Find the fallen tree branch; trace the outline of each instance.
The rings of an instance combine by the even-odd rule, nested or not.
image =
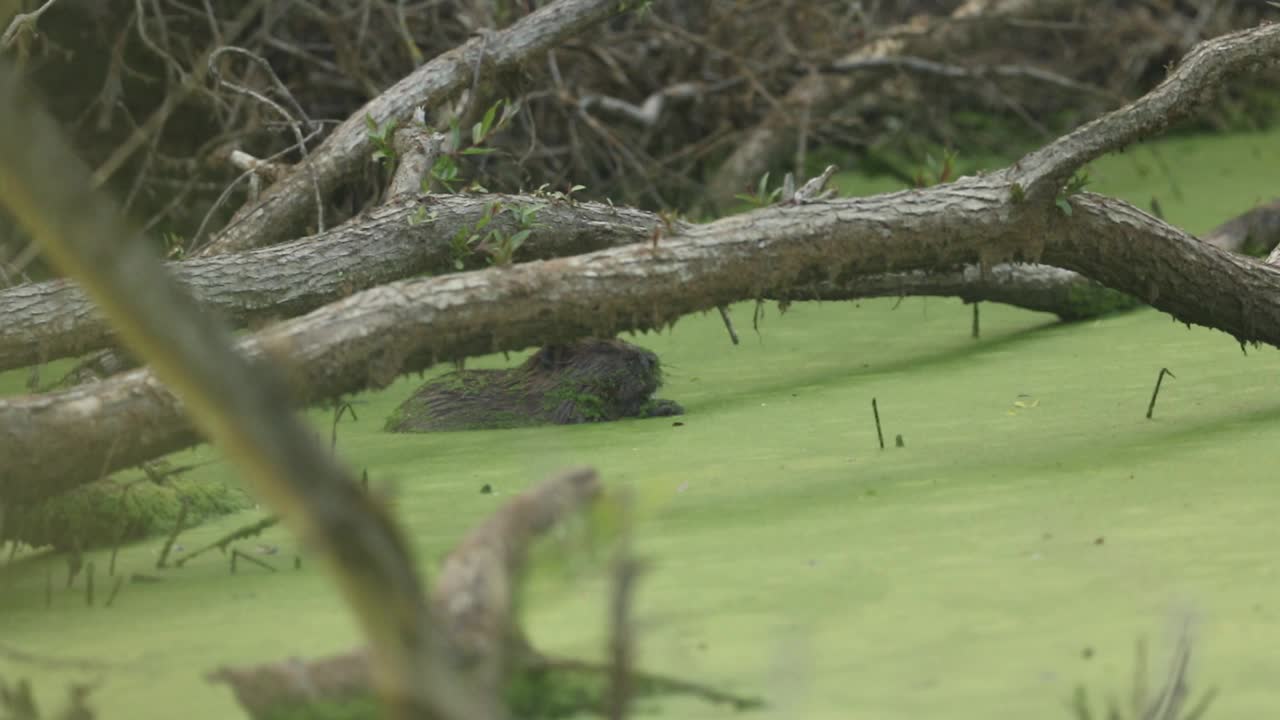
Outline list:
[[[1213,97],[1212,91],[1230,77],[1245,71],[1257,71],[1280,58],[1280,26],[1273,24],[1226,35],[1200,44],[1191,50],[1161,84],[1139,99],[1078,128],[1070,133],[1029,154],[1012,167],[1010,179],[1020,184],[1028,200],[1033,203],[1050,201],[1059,193],[1072,174],[1101,155],[1147,138],[1192,115]]]
[[[310,211],[311,174],[325,198],[368,161],[372,147],[366,123],[370,117],[379,127],[391,119],[406,121],[416,107],[423,106],[429,110],[472,82],[479,67],[487,74],[514,67],[587,27],[629,7],[629,3],[612,0],[560,0],[538,10],[505,29],[474,39],[424,64],[370,102],[336,128],[310,156],[307,167],[297,166],[291,174],[268,189],[254,206],[243,213],[197,254],[204,257],[273,244],[302,234],[302,226]]]
[[[266,248],[167,264],[171,273],[203,306],[238,326],[295,316],[362,289],[418,274],[453,270],[449,239],[459,231],[474,226],[497,202],[505,207],[540,206],[536,219],[543,227],[520,248],[522,258],[548,258],[643,241],[661,221],[651,213],[595,203],[566,204],[519,196],[430,195],[424,198],[398,198],[326,233]],[[115,342],[114,331],[75,284],[64,279],[15,286],[0,293],[0,370],[20,367],[112,346]],[[505,213],[495,220],[495,226],[514,233],[514,225]],[[467,257],[470,267],[483,267],[479,257]]]
[[[875,196],[772,207],[702,225],[672,224],[673,234],[654,245],[643,243],[572,257],[390,284],[358,293],[299,318],[264,329],[240,344],[244,354],[282,361],[293,382],[295,403],[308,404],[388,383],[401,373],[423,369],[438,361],[619,332],[660,328],[685,315],[739,300],[771,296],[783,301],[811,298],[824,283],[844,288],[863,276],[916,271],[948,271],[974,264],[990,269],[1005,262],[1041,262],[1077,272],[1148,303],[1183,321],[1223,330],[1241,341],[1280,344],[1280,270],[1206,244],[1124,203],[1086,192],[1067,197],[1072,214],[1016,196],[1008,179],[1034,172],[1033,155],[1007,170],[934,187]],[[17,502],[45,497],[96,478],[116,437],[121,439],[110,459],[114,470],[193,444],[197,439],[180,405],[148,370],[139,370],[90,386],[42,396],[11,398],[0,405],[0,498]],[[1227,47],[1238,47],[1245,36],[1272,43],[1280,36],[1279,24],[1224,37]],[[1181,92],[1197,94],[1204,89],[1174,78]],[[1109,116],[1127,123],[1134,113],[1123,109]],[[1089,126],[1101,134],[1107,129],[1106,118]],[[1116,142],[1137,139],[1123,128]]]
[[[1080,272],[1150,303],[1184,321],[1219,328],[1242,340],[1280,344],[1280,270],[1212,247],[1121,202],[1090,194],[1072,196],[1073,217],[1058,216],[1028,234],[1011,224],[1008,186],[991,175],[924,190],[768,209],[684,229],[655,248],[639,244],[572,257],[390,284],[359,293],[298,318],[264,329],[241,343],[241,350],[253,358],[273,357],[286,364],[299,403],[308,404],[387,384],[401,373],[424,369],[439,361],[566,340],[579,336],[661,328],[682,316],[738,300],[769,296],[791,301],[817,296],[822,286],[853,287],[860,276],[914,270],[935,271],[978,263],[993,267],[1006,260],[1041,261]],[[181,407],[148,369],[56,393],[0,401],[0,477],[0,496],[15,502],[45,497],[95,478],[113,438],[121,437],[110,464],[116,470],[197,442]]]
[[[239,328],[296,316],[360,290],[416,275],[453,271],[450,239],[458,232],[474,226],[497,204],[507,208],[539,207],[536,218],[540,226],[520,248],[521,260],[561,257],[646,241],[664,222],[657,214],[598,203],[565,203],[524,196],[494,195],[435,195],[394,200],[326,233],[247,252],[169,263],[169,271],[205,307]],[[56,280],[15,286],[0,293],[0,370],[17,368],[109,347],[115,343],[114,331],[79,288],[70,281]],[[1005,271],[986,279],[972,271],[964,274],[923,272],[904,277],[863,278],[846,288],[823,289],[811,299],[835,300],[884,295],[954,295],[970,300],[990,300],[1053,313],[1065,319],[1080,319],[1082,293],[1092,293],[1088,280],[1062,271],[1022,269]],[[492,226],[510,234],[518,230],[511,216],[499,213]],[[104,368],[106,376],[129,369],[129,364],[115,364]],[[466,258],[467,267],[483,267],[478,255]],[[106,359],[126,360],[120,353],[108,353]]]

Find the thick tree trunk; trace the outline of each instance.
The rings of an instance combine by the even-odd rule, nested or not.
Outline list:
[[[247,355],[276,358],[293,377],[296,401],[305,404],[388,383],[400,373],[422,369],[441,359],[517,349],[589,335],[608,337],[623,331],[660,328],[683,315],[765,295],[800,300],[826,281],[843,287],[862,276],[895,272],[951,270],[976,263],[989,268],[1008,261],[1041,262],[1078,272],[1145,301],[1183,321],[1221,329],[1243,342],[1280,343],[1280,269],[1229,253],[1194,238],[1122,202],[1087,193],[1069,196],[1072,213],[1066,216],[1054,203],[1070,174],[1109,149],[1132,143],[1193,112],[1205,89],[1223,82],[1229,73],[1259,66],[1280,54],[1280,25],[1267,25],[1197,47],[1160,87],[1139,101],[1082,128],[1002,171],[922,190],[770,208],[698,226],[675,225],[670,238],[573,257],[395,283],[358,293],[301,317],[263,330],[240,343]],[[180,406],[145,369],[93,385],[39,397],[16,398],[0,403],[0,498],[16,502],[43,498],[97,477],[102,468],[115,469],[189,445],[195,439]]]

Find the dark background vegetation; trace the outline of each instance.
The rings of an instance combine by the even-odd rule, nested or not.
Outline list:
[[[105,183],[168,252],[191,247],[225,224],[248,190],[226,158],[232,149],[297,162],[297,134],[314,146],[325,132],[421,63],[490,28],[507,26],[540,5],[534,0],[272,2],[244,28],[235,19],[257,2],[166,0],[61,0],[39,19],[38,34],[22,34],[12,50],[92,168],[115,162],[132,138],[136,145]],[[696,211],[706,178],[742,137],[784,105],[788,91],[807,74],[839,73],[834,64],[852,51],[922,26],[954,10],[957,2],[808,0],[657,0],[641,11],[624,14],[475,92],[481,100],[433,110],[432,122],[467,115],[496,97],[521,100],[519,119],[491,142],[501,153],[470,158],[463,174],[496,191],[586,185],[585,195],[656,209]],[[1257,23],[1268,9],[1262,0],[1228,2],[1082,1],[1054,20],[997,23],[976,50],[944,51],[932,61],[966,69],[1013,64],[1047,70],[1080,84],[1075,91],[1020,76],[961,80],[903,69],[859,70],[885,74],[876,91],[842,98],[837,111],[819,116],[784,112],[800,138],[770,165],[803,174],[826,161],[909,180],[929,150],[948,146],[971,158],[1037,144],[1145,91],[1162,79],[1166,68],[1198,40]],[[1265,123],[1277,110],[1274,72],[1233,88],[1196,122],[1199,128],[1250,128]],[[0,254],[12,279],[46,274],[18,232],[5,222],[0,225]],[[331,217],[350,216],[376,195],[385,180],[370,162],[367,181],[336,199]],[[618,108],[618,100],[639,108],[660,97],[664,100],[649,124]],[[236,45],[254,55],[222,54],[207,72],[210,50],[224,45]]]

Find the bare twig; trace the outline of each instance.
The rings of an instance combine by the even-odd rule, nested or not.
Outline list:
[[[46,0],[43,5],[28,13],[19,13],[14,17],[5,31],[0,37],[0,50],[8,49],[18,38],[21,33],[35,33],[36,24],[41,16],[55,4],[56,0]]]
[[[740,340],[734,328],[727,306],[721,304],[717,309],[729,335],[733,345],[738,345]]]

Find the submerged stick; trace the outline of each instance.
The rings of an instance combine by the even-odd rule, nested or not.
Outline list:
[[[115,566],[119,548],[123,540],[127,533],[130,524],[127,518],[122,517],[121,528],[113,543],[112,550],[109,557],[108,576],[114,576]]]
[[[872,398],[872,404],[873,412],[880,449],[883,450],[885,447],[876,398]]]
[[[180,506],[174,527],[166,540],[156,565],[157,570],[165,568],[168,556],[177,537],[183,529],[189,504],[187,498],[183,497],[181,500]]]
[[[736,346],[740,344],[740,339],[736,332],[726,306],[722,305],[718,306],[718,310],[730,337],[732,344]]]
[[[623,494],[619,499],[620,524],[617,554],[614,563],[612,594],[610,600],[608,654],[610,658],[610,667],[607,695],[607,715],[610,720],[626,720],[632,692],[631,682],[633,669],[633,636],[630,618],[632,595],[635,581],[640,569],[639,562],[632,556],[630,548],[630,498]]]
[[[184,563],[212,549],[217,548],[225,553],[227,547],[231,542],[255,536],[279,523],[279,516],[272,515],[250,524],[237,529],[209,544],[197,550],[191,552],[175,560],[174,565],[181,568]]]
[[[124,575],[117,577],[106,601],[103,607],[112,607],[115,600],[125,580]]]
[[[975,301],[972,305],[972,327],[971,334],[973,339],[980,339],[979,303]]]
[[[86,569],[86,605],[92,607],[95,603],[95,588],[94,584],[95,576],[95,565],[93,561],[88,561]]]
[[[73,537],[73,545],[67,557],[68,574],[65,588],[70,589],[83,566],[83,557],[80,539],[78,535]]]
[[[234,564],[237,557],[252,563],[273,573],[278,570],[274,567],[266,562],[241,551],[233,548],[232,553],[233,571],[234,573]]]
[[[1161,368],[1157,380],[1149,405],[1146,415],[1146,419],[1152,419],[1155,404],[1161,385],[1163,377],[1167,374],[1172,378],[1176,379],[1176,376],[1167,368]]]

